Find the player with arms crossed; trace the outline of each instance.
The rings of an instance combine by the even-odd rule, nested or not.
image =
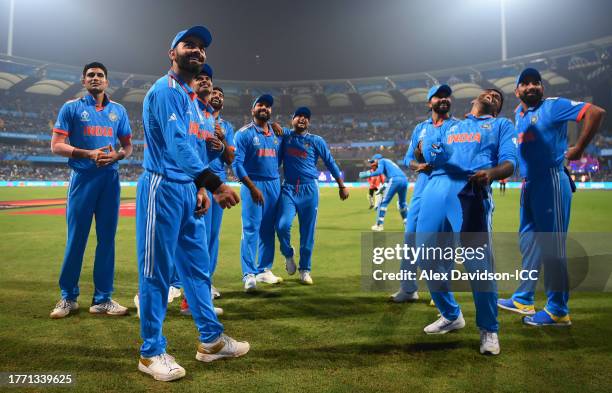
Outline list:
[[[212,191],[214,197],[221,206],[228,208],[238,203],[239,197],[213,173],[199,156],[195,139],[189,135],[200,130],[202,115],[195,101],[196,95],[190,86],[193,79],[201,70],[206,59],[205,50],[213,38],[204,26],[194,26],[177,34],[171,44],[169,54],[172,66],[168,74],[155,82],[146,95],[143,104],[143,120],[146,149],[143,163],[144,171],[138,182],[137,197],[136,226],[140,305],[140,324],[143,341],[138,367],[140,371],[152,375],[156,380],[169,381],[182,378],[186,371],[166,352],[167,340],[162,334],[162,324],[166,313],[168,289],[175,268],[190,304],[193,319],[199,333],[196,360],[206,362],[228,357],[237,357],[246,354],[250,348],[248,343],[236,341],[223,333],[223,326],[217,319],[212,304],[209,271],[209,261],[204,222],[196,217],[205,213],[210,203],[205,190]]]
[[[292,120],[293,131],[284,135],[279,154],[283,165],[284,177],[277,214],[277,232],[279,240],[281,253],[285,256],[287,273],[292,276],[296,271],[296,264],[294,258],[294,250],[291,246],[291,226],[297,212],[300,231],[300,258],[299,262],[300,282],[307,285],[312,285],[313,281],[310,274],[319,199],[319,194],[317,161],[321,158],[337,183],[341,200],[345,200],[350,196],[341,177],[340,171],[331,154],[327,145],[322,137],[309,133],[308,128],[310,124],[311,112],[308,107],[300,107],[294,112]]]
[[[515,95],[522,101],[516,110],[516,127],[519,139],[520,172],[524,179],[521,198],[520,221],[520,247],[523,259],[522,268],[529,271],[538,270],[544,265],[547,302],[543,310],[535,312],[534,297],[537,280],[524,280],[510,299],[499,299],[498,307],[524,315],[524,323],[535,326],[553,325],[558,326],[569,326],[571,322],[568,308],[569,288],[566,253],[566,240],[569,223],[572,195],[574,185],[564,165],[564,159],[579,160],[587,146],[601,125],[605,112],[602,108],[587,103],[573,101],[563,98],[543,98],[544,92],[541,75],[535,68],[524,69],[517,79]],[[567,121],[583,122],[582,131],[574,147],[567,148]]]
[[[422,155],[422,142],[426,135],[431,135],[440,127],[446,128],[457,123],[458,119],[450,117],[452,89],[447,84],[431,86],[427,96],[428,106],[431,111],[431,117],[416,126],[411,137],[411,142],[404,158],[404,165],[418,173],[408,210],[405,229],[405,243],[414,246],[414,235],[417,230],[417,221],[421,203],[421,197],[431,173],[431,166],[426,163]],[[390,297],[391,301],[398,303],[418,300],[417,285],[416,280],[401,280],[400,289]],[[417,265],[412,261],[402,260],[401,271],[416,271]]]
[[[489,236],[492,229],[493,200],[490,185],[492,181],[510,176],[517,164],[517,143],[514,127],[508,119],[496,117],[501,110],[503,103],[503,94],[495,89],[484,90],[473,102],[471,110],[464,120],[425,138],[422,144],[424,159],[434,168],[421,199],[428,202],[421,205],[417,223],[416,244],[437,247],[456,247],[459,238],[462,247],[485,247],[484,257],[480,261],[474,257],[465,258],[464,265],[468,272],[494,273],[493,258]],[[498,333],[499,325],[497,319],[497,286],[494,280],[471,280],[471,284],[476,310],[476,323],[480,331],[480,353],[496,355],[500,352]],[[464,327],[465,323],[461,310],[450,290],[449,279],[434,280],[428,279],[427,283],[433,300],[441,315],[439,319],[423,329],[426,334],[444,334]],[[455,260],[442,260],[434,258],[430,260],[421,260],[419,266],[423,271],[444,273],[450,271]]]
[[[68,235],[64,259],[59,281],[62,298],[50,314],[50,318],[61,318],[78,309],[79,280],[84,254],[92,220],[95,215],[97,242],[94,265],[94,294],[90,314],[127,315],[127,309],[111,299],[113,288],[115,257],[115,237],[118,221],[120,198],[120,186],[117,162],[132,154],[131,130],[127,113],[123,106],[110,100],[105,93],[108,83],[107,68],[100,62],[85,64],[81,82],[89,94],[81,98],[66,102],[61,108],[53,130],[51,149],[53,153],[69,158],[68,163],[72,170],[68,192],[66,215]],[[121,150],[113,150],[119,139]]]

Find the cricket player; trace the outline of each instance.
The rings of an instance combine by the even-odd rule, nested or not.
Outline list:
[[[401,217],[405,223],[408,209],[406,201],[406,197],[408,184],[406,176],[396,163],[389,159],[383,158],[382,154],[375,154],[370,160],[377,165],[377,169],[373,171],[360,172],[359,178],[367,178],[383,174],[387,179],[386,187],[381,204],[378,208],[376,224],[371,227],[372,230],[379,232],[385,230],[383,226],[387,208],[393,197],[396,193],[398,196],[398,204]]]
[[[417,221],[421,203],[421,197],[431,173],[431,165],[427,164],[422,156],[416,157],[415,151],[420,152],[419,147],[426,135],[432,135],[441,127],[440,132],[444,132],[450,126],[455,124],[459,121],[450,115],[452,90],[450,86],[443,84],[430,87],[427,97],[428,106],[431,111],[431,117],[417,125],[412,134],[409,147],[404,158],[404,165],[417,173],[417,180],[414,186],[413,193],[408,209],[405,228],[405,243],[414,247],[414,235],[417,230]],[[398,303],[418,300],[417,285],[416,280],[401,280],[400,289],[390,297],[391,301]],[[401,270],[416,272],[417,268],[415,261],[402,260]]]
[[[503,99],[501,91],[485,90],[473,101],[471,110],[464,120],[425,138],[422,144],[423,157],[433,168],[431,176],[422,194],[422,200],[428,202],[421,205],[417,223],[416,243],[431,247],[456,247],[458,241],[462,247],[481,247],[480,260],[474,255],[467,256],[461,261],[468,272],[494,273],[493,260],[489,236],[492,229],[491,219],[493,210],[493,203],[490,184],[494,180],[510,176],[517,164],[517,142],[514,127],[508,119],[496,117],[501,110]],[[476,308],[476,323],[480,331],[480,353],[496,355],[500,352],[498,336],[497,306],[497,286],[494,280],[470,280]],[[451,292],[448,278],[434,279],[430,277],[427,282],[433,300],[441,315],[438,320],[424,328],[426,334],[442,334],[465,327],[465,322],[460,308]],[[424,258],[420,262],[421,270],[430,273],[449,273],[458,258],[444,259],[433,257],[428,260]]]
[[[140,323],[143,342],[138,367],[140,371],[152,375],[156,380],[169,381],[182,378],[186,372],[166,350],[166,339],[162,334],[162,325],[166,312],[168,288],[172,279],[173,269],[177,271],[192,312],[193,319],[199,333],[196,359],[205,363],[227,357],[237,357],[246,354],[250,348],[248,343],[236,341],[223,333],[223,326],[218,320],[213,308],[211,297],[208,254],[204,221],[197,218],[206,212],[210,203],[205,190],[212,191],[214,197],[221,206],[228,208],[240,202],[238,196],[214,174],[202,160],[194,135],[203,127],[203,116],[197,105],[196,96],[190,85],[194,77],[200,73],[206,59],[205,51],[212,39],[210,32],[204,26],[195,26],[177,33],[170,46],[169,55],[172,65],[168,74],[157,80],[149,90],[143,102],[143,121],[146,146],[143,165],[145,170],[138,181],[136,221],[137,251],[139,275]]]
[[[385,182],[385,178],[382,174],[375,177],[370,177],[367,179],[369,184],[368,198],[369,202],[369,209],[377,208],[382,198],[382,193],[379,193]],[[369,162],[371,171],[374,171],[378,168],[373,161]]]
[[[294,250],[291,244],[291,228],[294,217],[298,216],[300,232],[300,258],[299,263],[300,283],[312,286],[311,268],[319,199],[319,194],[317,161],[321,158],[338,185],[340,199],[345,200],[350,196],[345,186],[338,167],[324,139],[308,132],[312,112],[306,107],[300,107],[294,112],[292,120],[293,132],[283,136],[280,153],[280,159],[283,165],[284,177],[277,213],[277,220],[276,229],[279,240],[281,253],[285,256],[287,273],[291,275],[295,274],[297,268],[294,258]]]
[[[236,150],[233,171],[242,183],[240,192],[243,202],[242,215],[241,262],[245,292],[252,292],[256,290],[257,282],[272,284],[281,282],[282,278],[274,275],[271,271],[274,259],[275,228],[277,204],[279,199],[280,189],[278,154],[281,140],[272,130],[272,126],[269,122],[271,116],[274,99],[270,94],[263,94],[254,100],[251,111],[253,121],[240,129],[235,135],[234,139]]]
[[[234,129],[232,124],[220,115],[224,102],[224,95],[222,87],[214,86],[210,96],[209,103],[213,110],[212,115],[215,124],[214,133],[215,139],[219,140],[223,145],[222,151],[221,155],[210,162],[210,168],[223,182],[227,181],[226,167],[232,164],[235,156],[234,135]],[[210,211],[205,215],[207,226],[207,231],[209,238],[209,251],[211,262],[210,266],[211,270],[211,279],[214,274],[218,261],[220,232],[223,215],[223,209],[212,199]],[[214,299],[221,296],[220,292],[213,286],[212,289]]]
[[[526,316],[522,319],[525,324],[536,326],[554,325],[568,327],[571,323],[568,306],[569,295],[566,250],[566,240],[569,223],[572,196],[575,186],[564,166],[564,160],[579,160],[602,123],[605,112],[602,108],[590,104],[557,97],[543,99],[544,90],[540,73],[534,68],[525,68],[517,78],[515,93],[522,103],[517,107],[515,122],[519,140],[520,173],[524,179],[521,196],[520,223],[520,247],[522,255],[522,269],[528,271],[538,270],[544,265],[547,302],[544,309],[536,312],[534,305],[534,295],[537,279],[522,281],[517,290],[510,299],[499,299],[497,306]],[[583,122],[582,131],[575,145],[568,148],[567,121]]]
[[[108,86],[108,75],[106,67],[102,63],[94,62],[84,65],[81,81],[88,93],[84,97],[66,102],[59,111],[58,118],[54,126],[51,147],[52,153],[69,158],[68,164],[72,170],[69,185],[66,210],[68,233],[64,259],[59,280],[61,299],[50,314],[51,318],[61,318],[78,309],[79,281],[84,253],[93,218],[95,215],[97,242],[94,264],[94,295],[89,312],[93,314],[126,315],[128,310],[112,299],[115,259],[115,237],[118,221],[120,198],[120,186],[117,162],[128,157],[132,154],[131,130],[127,112],[123,106],[109,99],[105,92]],[[117,152],[114,148],[118,141],[122,146]]]

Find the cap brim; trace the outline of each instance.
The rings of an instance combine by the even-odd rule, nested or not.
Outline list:
[[[192,36],[196,37],[202,40],[206,49],[212,42],[212,36],[210,32],[206,27],[202,26],[194,26],[186,30],[182,35],[176,44],[182,41],[187,37]]]

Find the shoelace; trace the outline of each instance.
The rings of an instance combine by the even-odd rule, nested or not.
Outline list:
[[[164,365],[165,366],[169,369],[172,370],[176,369],[178,367],[173,367],[172,368],[171,363],[175,362],[175,358],[170,355],[166,354],[168,353],[164,353],[157,356],[159,357],[159,358]]]
[[[66,299],[62,299],[56,304],[56,308],[67,309],[65,308],[70,308],[70,302]]]
[[[497,344],[498,340],[494,333],[490,332],[484,332],[485,337],[485,341],[487,341],[491,342],[495,344]]]

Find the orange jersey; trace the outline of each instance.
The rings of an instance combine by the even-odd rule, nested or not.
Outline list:
[[[368,178],[369,188],[372,189],[378,189],[381,184],[385,182],[385,178],[384,175],[381,174],[381,175]]]

